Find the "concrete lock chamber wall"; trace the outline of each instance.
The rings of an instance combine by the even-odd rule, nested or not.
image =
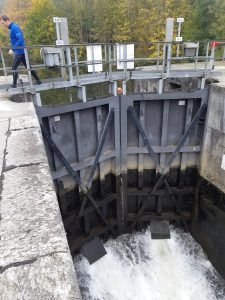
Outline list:
[[[84,244],[96,236],[100,236],[104,240],[117,235],[145,227],[153,220],[167,220],[190,231],[196,197],[196,193],[208,98],[208,87],[191,92],[144,93],[105,98],[89,102],[51,108],[43,107],[36,107],[42,128],[50,167],[71,251],[75,253]]]

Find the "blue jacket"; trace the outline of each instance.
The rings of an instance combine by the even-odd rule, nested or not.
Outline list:
[[[21,31],[20,27],[16,24],[12,22],[11,22],[8,28],[10,31],[10,37],[11,45],[12,49],[16,55],[20,54],[24,54],[24,49],[16,49],[16,47],[21,46],[25,46],[25,42],[22,31]]]

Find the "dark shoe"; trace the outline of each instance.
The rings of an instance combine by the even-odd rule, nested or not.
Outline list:
[[[43,83],[39,80],[36,80],[36,84],[39,85]]]
[[[10,87],[11,88],[17,88],[17,85],[12,84]]]

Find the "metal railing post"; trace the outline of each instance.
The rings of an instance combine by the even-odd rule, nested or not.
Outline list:
[[[93,74],[95,74],[95,64],[94,51],[93,45],[91,46],[92,58],[92,62],[93,70]]]
[[[32,76],[31,73],[30,64],[28,54],[27,48],[25,46],[24,50],[26,63],[28,72],[28,77],[31,90],[33,90]]]
[[[108,64],[109,64],[108,68],[110,79],[112,75],[112,57],[111,44],[109,44],[108,47]]]
[[[61,71],[61,75],[63,80],[67,80],[67,76],[65,66],[65,56],[64,52],[65,46],[61,47],[60,45],[60,57]]]
[[[123,59],[124,61],[123,63],[124,73],[128,72],[127,71],[127,45],[125,45],[127,44],[123,45]]]
[[[71,84],[73,84],[73,75],[72,66],[71,55],[70,46],[66,46],[66,51],[67,63],[69,78]]]
[[[167,76],[170,72],[171,62],[171,45],[169,42],[167,45],[167,59],[166,70]]]
[[[159,64],[160,52],[160,45],[158,42],[157,47],[157,72],[159,68]]]
[[[122,83],[123,96],[124,95],[128,94],[127,93],[126,89],[127,91],[127,87],[126,80],[123,80]]]
[[[74,49],[75,63],[76,73],[77,79],[77,83],[79,83],[79,70],[78,59],[78,55],[77,48],[75,45]]]
[[[3,67],[4,75],[5,76],[7,76],[6,65],[5,67],[5,62],[3,54],[2,49],[0,49],[0,53]]]
[[[197,69],[198,58],[199,52],[199,42],[198,45],[196,52],[195,66],[195,69]]]
[[[162,74],[165,73],[166,61],[166,56],[167,50],[166,52],[167,48],[165,43],[163,43],[163,54],[162,69]]]
[[[206,52],[205,63],[205,67],[204,71],[205,73],[208,67],[208,61],[209,55],[208,57],[209,49],[209,41],[207,44]]]
[[[215,52],[216,46],[214,45],[212,45],[210,58],[209,65],[210,70],[212,70],[214,66],[215,60]]]
[[[81,101],[82,99],[82,102],[87,102],[86,93],[86,86],[80,86],[78,89],[78,97]]]

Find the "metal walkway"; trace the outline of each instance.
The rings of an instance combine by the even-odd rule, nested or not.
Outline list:
[[[0,80],[0,91],[7,91],[12,95],[27,93],[34,94],[45,90],[74,87],[78,88],[79,99],[86,103],[86,86],[92,84],[108,82],[111,88],[111,94],[117,96],[117,82],[120,81],[123,89],[123,94],[126,94],[126,83],[130,80],[141,80],[146,79],[153,80],[157,80],[158,87],[157,89],[159,93],[163,93],[163,80],[170,78],[199,78],[199,87],[204,88],[206,78],[214,72],[216,47],[210,46],[214,44],[208,42],[196,43],[191,43],[189,47],[196,47],[194,48],[187,48],[188,43],[164,42],[156,43],[113,44],[84,44],[80,45],[46,46],[25,47],[25,52],[28,69],[23,68],[19,69],[20,80],[18,82],[18,88],[12,89],[9,88],[12,78],[12,72],[11,67],[6,66],[6,50],[2,48],[0,50],[2,65],[0,69],[4,75],[3,80]],[[31,76],[31,65],[34,70],[41,73],[42,85],[37,85],[33,84]],[[141,48],[145,49],[145,57],[140,57]],[[7,64],[10,65],[8,60]]]

